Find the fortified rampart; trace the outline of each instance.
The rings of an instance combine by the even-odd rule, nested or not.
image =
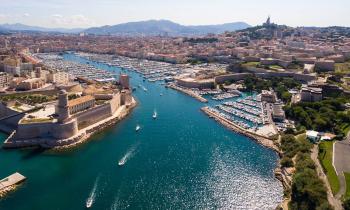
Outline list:
[[[22,124],[20,123],[17,128],[16,134],[12,137],[16,140],[27,139],[34,139],[38,138],[53,139],[51,140],[58,139],[63,139],[68,138],[77,134],[78,132],[77,120],[75,119],[74,119],[66,123],[49,123],[51,122],[43,123],[34,123]]]
[[[25,114],[20,114],[18,113],[22,113],[20,111],[16,111],[6,106],[5,104],[1,103],[0,104],[0,119],[3,118],[14,115],[18,114],[17,116],[6,119],[5,119],[1,121],[0,130],[6,133],[10,133],[17,128],[18,122],[23,118]]]
[[[108,118],[113,116],[117,110],[121,107],[121,97],[120,93],[116,93],[118,94],[112,95],[112,99],[104,104],[94,107],[84,111],[79,112],[62,121],[53,120],[52,122],[37,123],[13,122],[16,126],[16,131],[6,141],[5,147],[6,146],[10,147],[14,145],[17,146],[31,146],[40,145],[44,143],[48,145],[54,145],[59,142],[65,139],[69,139],[74,138],[79,134],[79,130],[95,124]],[[12,111],[5,106],[0,104],[0,110],[3,115],[11,115],[17,113]],[[61,103],[66,100],[61,99]]]

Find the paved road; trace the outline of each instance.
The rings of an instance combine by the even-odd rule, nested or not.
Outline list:
[[[335,210],[339,210],[343,209],[341,204],[340,200],[333,196],[330,185],[328,181],[327,177],[323,171],[322,167],[318,159],[318,154],[319,148],[318,150],[318,145],[316,145],[312,148],[311,153],[311,157],[314,162],[315,162],[316,168],[318,175],[325,184],[327,189],[327,198],[329,203],[333,206]]]
[[[346,140],[339,142],[339,141],[334,143],[333,159],[334,157],[333,163],[339,179],[340,185],[340,189],[336,196],[339,199],[345,194],[346,190],[346,183],[345,179],[344,172],[349,172],[350,174],[350,140],[350,132],[347,136]]]

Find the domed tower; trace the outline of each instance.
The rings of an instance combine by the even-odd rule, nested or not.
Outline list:
[[[68,93],[64,90],[60,90],[58,97],[58,105],[57,107],[58,121],[61,123],[68,119],[70,116],[68,104]]]

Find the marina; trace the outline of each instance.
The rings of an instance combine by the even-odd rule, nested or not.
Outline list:
[[[64,60],[63,57],[57,54],[35,54],[36,57],[42,60],[45,65],[53,69],[58,69],[68,73],[74,77],[90,79],[90,80],[107,81],[114,81],[116,75],[110,72],[105,70],[99,69],[87,63],[86,64],[82,64],[74,62]]]
[[[173,81],[173,77],[177,75],[182,73],[182,70],[180,66],[173,64],[162,62],[143,60],[125,57],[121,56],[103,55],[103,56],[95,54],[81,53],[77,53],[77,55],[85,58],[92,61],[97,61],[107,65],[121,68],[123,72],[123,70],[135,71],[138,73],[142,74],[144,79],[146,79],[150,82],[162,81],[166,80],[167,81]]]

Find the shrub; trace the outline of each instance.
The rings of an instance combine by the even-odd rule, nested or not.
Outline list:
[[[294,165],[292,159],[288,157],[283,157],[281,160],[281,166],[284,167],[293,167]]]

